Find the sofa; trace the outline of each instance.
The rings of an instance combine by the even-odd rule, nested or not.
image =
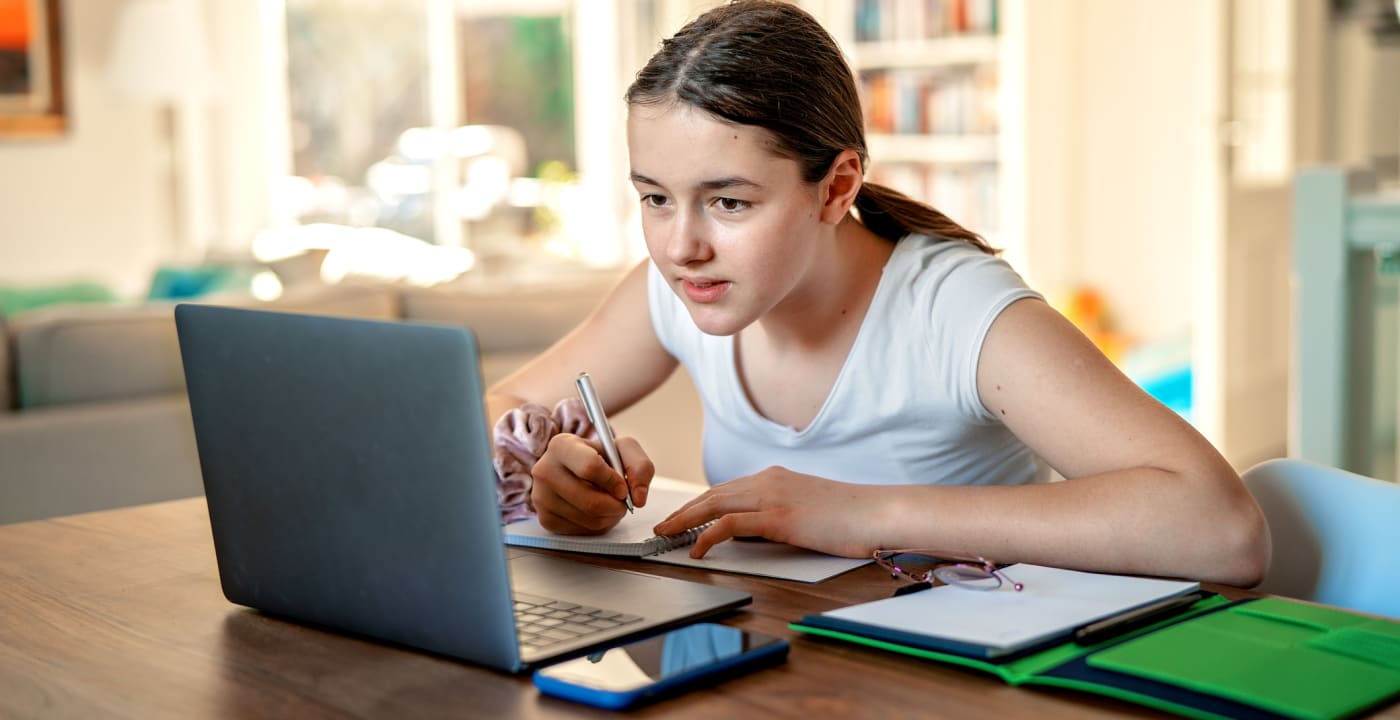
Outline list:
[[[61,305],[26,311],[0,321],[0,524],[200,495],[202,485],[173,318],[173,302],[129,305]],[[549,286],[481,287],[454,285],[422,288],[383,284],[312,285],[290,288],[275,301],[263,302],[241,294],[224,294],[198,300],[223,305],[386,320],[445,323],[473,328],[479,339],[484,380],[489,384],[510,372],[574,328],[617,280],[610,273]],[[701,483],[699,400],[684,370],[678,370],[659,391],[611,419],[619,434],[636,436],[655,460],[661,474]]]

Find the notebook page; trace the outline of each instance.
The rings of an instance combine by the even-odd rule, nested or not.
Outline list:
[[[1004,586],[996,591],[984,592],[943,585],[924,591],[846,607],[821,615],[862,624],[989,648],[991,656],[1006,654],[1067,633],[1080,626],[1161,599],[1181,595],[1199,589],[1199,583],[1082,572],[1021,564],[1004,568],[1006,575],[1025,586],[1021,593]]]
[[[695,559],[689,556],[690,547],[679,547],[645,559],[662,563],[695,567],[709,570],[747,574],[812,583],[822,581],[853,569],[871,563],[871,559],[835,557],[778,542],[729,540],[712,547],[703,558]]]
[[[505,544],[570,551],[636,557],[653,554],[677,545],[693,543],[694,532],[671,538],[657,537],[651,529],[685,503],[704,492],[706,486],[659,477],[654,479],[649,489],[647,503],[644,507],[638,507],[635,513],[626,515],[615,527],[600,535],[574,536],[555,534],[542,527],[537,519],[531,518],[504,525]]]

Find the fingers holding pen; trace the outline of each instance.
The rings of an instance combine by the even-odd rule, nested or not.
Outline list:
[[[630,487],[631,496],[635,506],[642,507],[646,505],[650,484],[655,475],[655,466],[636,439],[631,437],[622,437],[617,440],[618,450],[622,458],[625,471],[625,487]]]
[[[567,465],[577,476],[618,501],[624,501],[628,494],[629,487],[626,480],[620,471],[613,468],[602,451],[602,446],[598,441],[579,437],[579,443],[570,443]]]
[[[534,480],[531,497],[542,525],[551,531],[569,534],[596,534],[611,528],[626,514],[625,498],[627,490],[625,480],[600,456],[598,443],[570,434],[560,434],[552,438],[545,453],[532,469]]]
[[[618,442],[593,382],[587,372],[580,372],[576,381],[576,387],[581,401],[600,442],[601,450],[609,465],[616,471],[621,483],[622,494],[620,498],[626,505],[629,512],[634,511],[634,500],[626,479],[622,476],[626,468]],[[611,482],[604,487],[616,492],[616,484]]]

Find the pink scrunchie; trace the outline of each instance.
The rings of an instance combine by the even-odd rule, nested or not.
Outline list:
[[[529,497],[533,483],[532,468],[545,451],[552,437],[562,432],[596,440],[594,429],[580,400],[576,398],[568,398],[557,403],[552,412],[539,404],[528,403],[506,412],[496,423],[493,430],[493,464],[496,471],[503,524],[536,516]]]

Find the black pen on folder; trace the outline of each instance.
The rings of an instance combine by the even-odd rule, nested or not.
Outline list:
[[[1153,603],[1107,618],[1087,624],[1075,630],[1073,634],[1073,641],[1079,645],[1091,645],[1113,638],[1167,618],[1183,611],[1205,597],[1203,592],[1197,591],[1188,594],[1167,599]]]
[[[635,513],[635,508],[631,494],[630,484],[627,480],[622,461],[610,425],[589,375],[581,371],[575,383],[586,412],[598,435],[609,465],[623,477],[627,492],[625,499],[626,506],[629,513]]]

